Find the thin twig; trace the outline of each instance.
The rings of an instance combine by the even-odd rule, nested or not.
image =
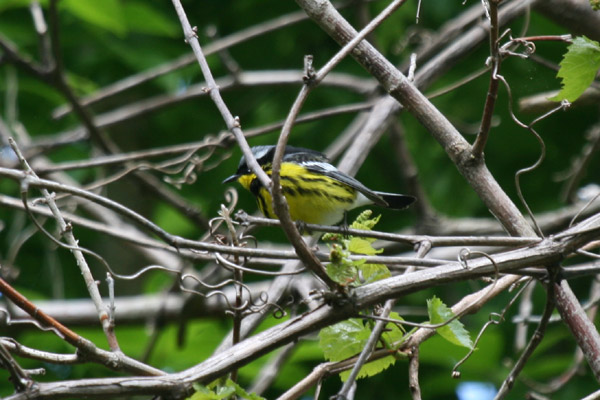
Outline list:
[[[17,306],[26,312],[33,318],[40,323],[43,328],[51,330],[61,338],[82,352],[85,356],[110,368],[115,369],[124,369],[135,374],[159,376],[165,374],[164,372],[130,358],[119,352],[111,352],[103,350],[95,346],[94,343],[82,337],[47,314],[38,308],[24,296],[9,285],[4,280],[0,278],[0,292],[9,299]]]
[[[517,377],[536,348],[542,340],[550,317],[555,307],[554,294],[554,282],[549,282],[546,303],[542,319],[520,357],[509,374],[504,381],[494,399],[497,400],[503,399],[508,393],[512,387]]]
[[[421,390],[419,382],[419,346],[414,346],[410,349],[409,358],[408,376],[409,380],[409,389],[413,400],[421,400]]]
[[[384,321],[378,320],[372,330],[361,352],[344,384],[337,394],[335,398],[342,399],[347,398],[349,392],[356,380],[360,371],[371,355],[384,329],[388,322]],[[381,311],[381,316],[387,318],[396,300],[387,300]]]
[[[22,368],[12,356],[5,346],[3,341],[0,341],[0,365],[9,372],[10,376],[10,380],[14,387],[17,392],[22,392],[24,391],[33,385],[33,382],[26,371]]]
[[[78,242],[75,238],[72,231],[72,226],[66,222],[55,202],[54,198],[47,189],[40,189],[58,224],[61,231],[71,249],[83,276],[89,293],[96,306],[98,313],[98,317],[108,341],[111,350],[116,351],[120,351],[117,339],[114,332],[114,327],[111,323],[109,316],[109,310],[103,302],[96,283],[85,258],[81,250],[79,250]],[[13,139],[9,139],[10,145],[19,159],[26,174],[36,177],[35,173],[24,158]],[[27,193],[28,181],[26,177],[21,183],[22,189],[22,193]]]
[[[306,224],[306,229],[311,232],[315,231],[320,232],[337,233],[342,234],[346,233],[353,236],[373,238],[388,241],[404,243],[412,246],[425,241],[430,242],[433,247],[448,246],[523,246],[539,242],[541,239],[536,236],[532,237],[486,236],[443,236],[421,235],[405,235],[372,230],[370,231],[334,226],[311,224]],[[260,217],[251,216],[243,212],[238,212],[235,217],[240,221],[261,226],[279,226],[282,224],[277,220]]]
[[[46,394],[51,393],[55,396],[64,396],[83,386],[90,390],[101,390],[104,396],[115,394],[123,396],[139,393],[148,393],[170,395],[191,389],[193,382],[209,382],[225,374],[230,370],[248,362],[269,351],[317,329],[347,318],[353,313],[354,307],[363,308],[391,298],[396,298],[433,284],[432,280],[441,283],[448,278],[440,280],[440,274],[445,270],[441,267],[435,270],[416,271],[408,275],[397,276],[356,288],[354,304],[340,305],[333,307],[324,305],[248,338],[242,343],[216,354],[199,364],[189,369],[157,379],[142,377],[134,377],[100,378],[62,381],[58,384],[50,383],[38,383],[38,393]],[[598,236],[596,231],[577,235],[572,234],[581,227],[577,225],[566,232],[571,234],[556,242],[545,240],[542,246],[538,245],[516,251],[511,255],[515,264],[508,266],[506,258],[495,255],[496,264],[501,272],[530,265],[551,264]],[[470,260],[468,270],[461,266],[452,272],[455,278],[471,279],[483,270],[489,273],[494,269],[486,258],[482,260]],[[499,280],[493,292],[505,290],[507,281],[514,281],[514,275]],[[463,300],[470,304],[474,296],[468,296]],[[19,400],[25,397],[11,396],[10,400]],[[416,345],[414,341],[409,341],[408,346]],[[583,221],[581,226],[586,227],[587,221]],[[481,261],[485,261],[485,268]],[[591,219],[597,223],[597,219]]]
[[[219,88],[214,79],[211,71],[201,47],[195,30],[190,24],[182,5],[179,0],[172,0],[175,9],[183,29],[185,40],[191,47],[207,84],[206,89],[222,116],[228,128],[234,135],[245,157],[248,167],[255,173],[262,184],[266,188],[270,187],[270,179],[258,164],[254,157],[241,129],[240,123],[238,118],[234,117],[226,105],[221,96]]]
[[[397,9],[406,0],[395,0],[364,28],[345,44],[341,50],[323,67],[315,74],[310,72],[311,65],[307,65],[306,72],[306,84],[302,87],[291,108],[278,140],[273,160],[271,177],[273,181],[271,188],[274,212],[282,223],[282,227],[288,238],[298,253],[300,258],[306,265],[312,271],[330,287],[340,290],[340,286],[329,277],[323,267],[303,241],[297,228],[291,219],[288,207],[280,185],[280,170],[284,152],[293,124],[299,113],[311,90],[344,58],[371,32]]]
[[[499,30],[498,13],[498,7],[501,0],[487,0],[483,3],[489,5],[490,37],[490,53],[491,75],[485,104],[480,129],[471,151],[473,157],[478,158],[482,157],[489,133],[497,96],[499,83],[497,76],[500,71],[501,58],[499,53],[498,34]]]
[[[572,163],[569,174],[570,176],[568,180],[562,189],[561,197],[563,201],[573,201],[575,197],[575,193],[578,188],[581,181],[587,171],[587,168],[592,158],[600,149],[600,122],[591,127],[586,134],[586,144],[581,148],[581,153]]]

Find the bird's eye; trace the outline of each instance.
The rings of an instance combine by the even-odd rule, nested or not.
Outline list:
[[[247,165],[244,164],[238,168],[237,174],[240,175],[246,175],[251,173],[251,172]]]

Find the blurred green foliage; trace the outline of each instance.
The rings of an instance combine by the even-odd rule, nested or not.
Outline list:
[[[59,7],[61,55],[69,83],[80,97],[124,78],[190,53],[171,2],[62,0]],[[134,118],[105,130],[124,152],[202,140],[227,128],[209,98],[204,96]],[[553,115],[535,126],[547,145],[547,157],[539,169],[522,177],[523,194],[535,212],[548,211],[562,205],[559,195],[563,183],[554,178],[566,170],[585,142],[584,131],[597,120],[597,107],[582,107]],[[407,141],[429,200],[440,215],[455,217],[487,217],[491,216],[436,142],[412,116],[403,112],[399,117],[406,131]],[[47,84],[7,63],[0,64],[0,115],[12,126],[22,125],[34,142],[49,135],[56,135],[79,126],[79,120],[72,114],[58,120],[51,118],[52,111],[66,102],[62,95]],[[302,69],[303,55],[313,53],[316,67],[323,65],[340,47],[310,21],[304,21],[231,47],[228,51],[244,71]],[[11,264],[20,271],[12,285],[31,299],[86,298],[86,289],[71,254],[57,249],[38,233],[26,241]],[[511,198],[516,199],[514,172],[535,162],[541,146],[528,131],[517,126],[510,118],[507,91],[501,86],[495,114],[496,119],[485,154],[491,172]],[[220,38],[298,9],[293,2],[276,1],[190,0],[183,3],[192,24],[197,26],[201,44],[210,43],[205,31],[214,26]],[[164,326],[148,362],[166,371],[178,371],[201,362],[210,355],[231,326],[229,318],[187,322],[184,346],[178,346],[178,324]],[[425,34],[434,31],[464,10],[461,1],[424,2],[418,27],[414,25],[416,3],[410,1],[376,31],[376,44],[394,63],[404,62],[414,46],[403,47],[409,28]],[[298,91],[299,84],[229,89],[223,92],[224,99],[245,130],[284,119]],[[517,312],[514,305],[503,324],[490,327],[479,343],[473,356],[461,368],[462,380],[501,383],[517,355],[513,351],[514,327],[509,318]],[[103,193],[148,217],[170,232],[195,239],[204,232],[129,178],[109,186]],[[457,381],[450,378],[451,367],[467,352],[435,336],[421,347],[420,378],[424,399],[454,398]],[[218,167],[199,174],[197,184],[183,187],[179,193],[194,203],[208,219],[216,216],[226,189],[220,182],[234,171],[241,152],[235,146],[218,149],[206,165],[225,159]],[[472,142],[480,120],[489,80],[488,74],[432,101]],[[566,370],[571,364],[575,345],[564,327],[554,324],[522,374],[525,378],[545,382]],[[91,108],[96,116],[133,102],[165,93],[177,94],[202,80],[200,69],[194,64],[101,102]],[[29,0],[1,0],[0,5],[0,36],[14,44],[22,56],[39,61],[38,41],[28,9]],[[513,108],[519,98],[561,87],[553,72],[529,60],[509,58],[502,65],[502,73],[511,85]],[[403,192],[406,188],[388,138],[383,137],[356,176],[376,190]],[[337,138],[352,120],[354,115],[341,115],[295,126],[289,144],[323,150]],[[357,398],[395,399],[408,396],[407,363],[401,361],[379,375],[359,382]],[[281,372],[267,398],[273,398],[310,372],[324,358],[313,337],[303,341]],[[120,242],[78,227],[75,232],[82,245],[103,254],[119,273],[132,273],[145,265]],[[405,296],[398,303],[425,307],[425,300],[435,295],[449,305],[483,285],[480,281],[449,285]],[[6,225],[0,233],[0,256],[5,264],[17,235],[32,226],[22,213],[6,208],[0,210],[0,220]],[[457,63],[427,90],[441,89],[483,66],[489,52],[486,44]],[[68,353],[74,351],[49,332],[12,328],[2,335],[15,336],[21,343],[44,350]],[[302,112],[362,101],[361,95],[345,90],[322,87],[312,93]],[[120,326],[117,320],[117,334],[124,352],[133,357],[141,357],[151,339],[144,326]],[[39,380],[73,379],[117,374],[94,364],[57,367],[43,364],[48,373]],[[154,272],[132,283],[117,281],[117,295],[156,292],[170,286],[171,278]],[[462,320],[473,338],[492,312],[500,311],[512,295],[505,292],[481,311]],[[588,370],[553,396],[556,400],[578,398],[598,388]],[[53,162],[92,158],[95,154],[88,142],[78,142],[46,153]],[[393,231],[408,227],[416,220],[413,214],[376,210],[383,215],[377,229]],[[565,30],[532,12],[528,34],[563,34]],[[551,42],[537,45],[537,54],[557,64],[566,50],[565,44]],[[266,355],[240,370],[241,384],[248,385],[271,355]],[[68,172],[77,181],[88,184],[103,175],[99,169]],[[81,328],[76,331],[104,348],[107,344],[99,328]],[[346,59],[334,71],[369,77],[352,59]],[[597,158],[592,160],[582,184],[598,182],[600,166]],[[219,56],[211,55],[208,60],[216,78],[229,74]],[[284,240],[278,229],[264,228],[254,234],[262,240]],[[238,207],[253,213],[256,207],[250,194],[241,191]],[[340,380],[332,377],[324,382],[322,399],[340,389]],[[0,370],[0,397],[13,392],[6,370]],[[18,184],[0,180],[0,193],[18,197]],[[279,133],[275,131],[251,140],[251,145],[275,143]],[[590,281],[583,279],[572,282],[575,292],[585,296]],[[529,388],[518,380],[510,398],[522,398]],[[534,313],[541,313],[544,302],[543,291],[536,288]],[[342,12],[357,27],[359,8],[350,7]],[[373,15],[387,5],[377,0],[366,7]],[[17,358],[25,368],[41,367],[38,362]],[[519,33],[526,23],[520,17],[510,27]],[[104,268],[92,261],[93,273],[103,278]],[[538,115],[519,115],[524,122],[531,122]],[[262,328],[281,322],[270,318]],[[54,230],[53,221],[45,224]]]

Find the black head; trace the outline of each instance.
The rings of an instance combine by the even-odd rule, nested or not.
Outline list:
[[[284,154],[283,161],[295,162],[312,161],[321,161],[326,162],[328,161],[325,155],[319,152],[313,150],[291,146],[286,146]],[[261,167],[269,166],[273,161],[276,146],[272,145],[263,145],[261,146],[255,146],[251,148],[252,153]],[[240,177],[246,175],[251,174],[251,172],[247,165],[245,156],[242,156],[239,163],[238,168],[235,174],[225,179],[223,183],[231,182],[236,180]]]

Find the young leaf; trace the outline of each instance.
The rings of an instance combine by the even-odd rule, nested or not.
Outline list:
[[[372,210],[366,209],[368,210],[363,211],[350,226],[350,228],[364,230],[371,230],[377,224],[381,217],[381,214],[374,218],[370,218],[372,214]]]
[[[235,393],[235,391],[230,389],[231,390],[221,391],[219,387],[216,392],[212,390],[208,387],[197,383],[194,387],[196,391],[192,396],[187,399],[190,400],[223,400]]]
[[[371,244],[373,242],[364,238],[356,237],[352,237],[349,242],[348,246],[348,250],[353,253],[359,254],[370,255],[374,255],[383,252],[383,249],[374,249]]]
[[[402,325],[390,323],[386,324],[386,332],[384,332],[382,336],[387,342],[391,344],[391,343],[396,342],[403,338],[403,337],[406,332]],[[396,320],[403,321],[404,319],[396,312],[391,311],[388,318]]]
[[[319,339],[320,346],[323,351],[326,358],[331,361],[340,361],[358,354],[364,346],[371,332],[369,328],[364,325],[362,319],[353,318],[322,329],[319,334]]]
[[[387,356],[380,359],[367,363],[361,368],[357,377],[358,379],[366,377],[370,377],[375,375],[384,370],[395,363],[396,359],[392,356]],[[345,382],[352,370],[348,370],[340,373],[341,380]]]
[[[600,44],[583,36],[574,39],[572,44],[568,46],[568,50],[560,64],[560,69],[556,77],[562,78],[562,90],[555,96],[548,99],[554,101],[568,100],[570,102],[575,101],[591,84],[600,68]]]
[[[360,353],[364,347],[371,333],[371,329],[360,319],[351,319],[323,329],[319,332],[320,341],[320,345],[327,359],[331,361],[340,361],[348,358]],[[391,355],[368,363],[363,366],[359,372],[358,378],[374,376],[395,363],[396,358]],[[390,344],[399,340],[404,336],[404,331],[395,324],[388,323],[386,327],[387,331],[382,334],[383,341]],[[348,378],[350,371],[340,372],[340,378],[344,381]],[[391,312],[389,318],[403,320],[397,313]]]
[[[358,265],[358,269],[361,271],[363,282],[362,280],[361,284],[366,284],[390,277],[392,276],[389,270],[386,265],[380,264],[371,264],[363,263],[362,265]]]
[[[266,400],[265,398],[258,395],[254,393],[249,393],[242,387],[237,383],[232,381],[231,379],[227,379],[227,380],[226,384],[231,387],[235,388],[235,394],[240,397],[245,399],[252,400]]]
[[[327,274],[336,282],[342,285],[348,285],[357,281],[357,263],[349,259],[350,252],[342,245],[334,244],[330,246],[330,257],[331,263],[326,266]]]
[[[223,382],[223,378],[220,378],[206,386],[198,384],[193,385],[196,392],[187,400],[226,400],[232,398],[233,395],[237,395],[240,398],[252,400],[265,400],[264,398],[253,393],[249,393],[244,389],[240,385],[228,378]]]
[[[453,344],[471,349],[473,344],[468,331],[465,329],[463,324],[457,319],[435,330],[445,339]],[[440,299],[435,296],[431,299],[427,300],[427,304],[428,312],[431,324],[437,324],[445,322],[454,316],[452,310],[445,305]]]
[[[325,234],[322,239],[333,242],[333,244],[328,244],[330,251],[330,257],[331,263],[326,267],[328,275],[335,281],[345,286],[359,286],[392,276],[386,266],[381,264],[366,264],[364,260],[350,260],[350,254],[376,255],[384,250],[372,248],[373,239],[349,236],[348,238],[338,234]],[[380,216],[370,219],[372,211],[366,210],[357,217],[350,227],[358,229],[369,230],[378,222]]]

